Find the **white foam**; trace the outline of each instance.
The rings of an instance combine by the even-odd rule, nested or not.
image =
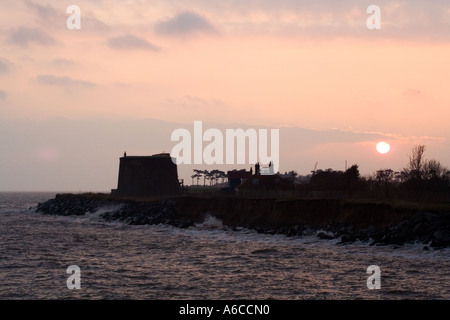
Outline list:
[[[223,229],[223,224],[221,220],[215,217],[208,215],[202,223],[198,224],[197,224],[193,227],[198,230],[210,230]]]
[[[85,215],[87,217],[90,219],[94,220],[98,220],[101,219],[101,215],[108,212],[116,212],[122,208],[124,206],[121,204],[117,205],[104,206],[99,208],[94,212],[86,212]]]

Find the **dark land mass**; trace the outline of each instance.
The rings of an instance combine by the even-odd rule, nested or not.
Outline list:
[[[322,239],[339,239],[339,244],[351,243],[359,240],[374,245],[400,245],[417,242],[424,244],[424,249],[450,247],[450,203],[430,203],[368,200],[314,199],[298,198],[294,199],[252,198],[217,196],[179,196],[149,199],[137,199],[123,198],[106,194],[58,194],[54,199],[38,204],[36,211],[44,214],[57,215],[82,215],[95,212],[101,208],[112,208],[100,216],[107,221],[122,221],[129,224],[166,224],[181,228],[186,228],[202,222],[209,216],[215,217],[221,220],[226,229],[250,228],[262,233],[296,236],[315,234]]]

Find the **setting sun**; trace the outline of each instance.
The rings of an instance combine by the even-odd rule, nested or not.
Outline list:
[[[381,154],[385,154],[389,152],[390,150],[390,145],[388,143],[384,142],[379,142],[376,147],[377,151]]]

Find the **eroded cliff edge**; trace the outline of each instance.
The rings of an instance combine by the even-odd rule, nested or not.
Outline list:
[[[423,243],[427,247],[450,247],[450,212],[448,204],[425,206],[418,204],[381,202],[357,200],[321,199],[255,199],[251,198],[183,196],[151,200],[123,199],[103,194],[58,194],[56,197],[38,205],[36,211],[44,214],[59,215],[83,215],[101,211],[100,217],[108,221],[116,220],[131,224],[167,224],[182,228],[186,228],[203,222],[208,215],[220,219],[226,228],[250,228],[265,233],[278,233],[294,236],[315,233],[322,239],[339,239],[340,243],[348,243],[360,240],[375,245],[387,244],[402,245],[406,243],[417,242]]]

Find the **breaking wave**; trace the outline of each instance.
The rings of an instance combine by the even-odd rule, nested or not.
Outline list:
[[[219,219],[210,215],[207,215],[202,223],[199,223],[194,226],[195,229],[200,230],[209,230],[224,229],[224,227],[222,221]]]

